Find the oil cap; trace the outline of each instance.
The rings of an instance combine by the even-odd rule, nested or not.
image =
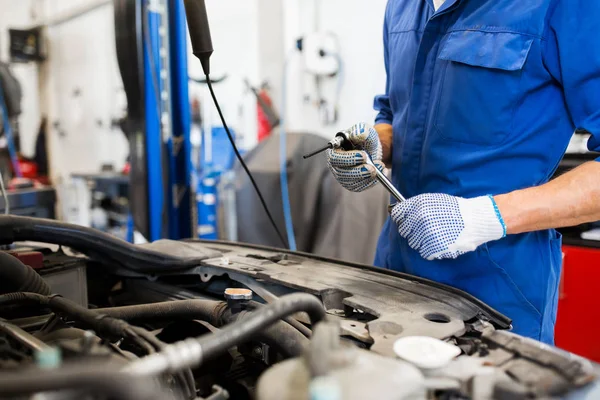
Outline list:
[[[252,290],[248,289],[240,288],[227,288],[224,293],[226,299],[229,307],[232,313],[236,313],[240,311],[245,308],[248,302],[253,299],[253,294]]]

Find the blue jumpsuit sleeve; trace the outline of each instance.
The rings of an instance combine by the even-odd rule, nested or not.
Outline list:
[[[600,40],[598,34],[598,21],[600,21],[600,8],[597,1],[583,0],[556,0],[553,8],[548,15],[549,19],[544,58],[546,67],[556,80],[562,85],[567,106],[573,122],[578,130],[585,130],[591,134],[588,144],[589,151],[600,151]]]
[[[376,96],[374,100],[374,109],[379,112],[374,122],[377,124],[381,123],[392,124],[393,116],[392,110],[390,105],[389,92],[389,63],[388,40],[388,23],[390,5],[388,1],[384,22],[383,36],[384,50],[384,59],[386,74],[386,85],[385,94]]]

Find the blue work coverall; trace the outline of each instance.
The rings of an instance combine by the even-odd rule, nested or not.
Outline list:
[[[592,136],[588,144],[590,150],[600,151],[600,6],[597,0],[448,0],[435,12],[432,0],[389,0],[384,27],[385,62],[387,75],[386,94],[375,98],[375,108],[380,112],[375,122],[393,124],[392,181],[408,197],[424,193],[444,193],[469,198],[489,194],[496,195],[543,184],[552,176],[575,129],[587,130]],[[480,246],[477,250],[453,260],[426,261],[397,233],[397,226],[388,219],[379,240],[375,265],[424,277],[462,289],[512,318],[515,333],[553,344],[561,266],[561,238],[554,229],[514,235]]]

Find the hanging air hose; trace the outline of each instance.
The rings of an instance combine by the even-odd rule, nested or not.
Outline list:
[[[283,69],[281,93],[280,120],[280,181],[283,211],[289,249],[293,251],[297,250],[293,224],[289,194],[287,170],[287,140],[285,124],[286,122],[286,97],[287,93],[286,89],[287,83],[287,70],[292,53],[285,60]]]

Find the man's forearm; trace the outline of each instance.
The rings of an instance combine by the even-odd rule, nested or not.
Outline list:
[[[393,132],[392,125],[388,124],[378,124],[374,126],[374,127],[379,135],[379,138],[382,145],[383,155],[382,160],[386,166],[390,169],[392,161],[392,154]]]
[[[600,220],[600,162],[589,162],[541,186],[516,191],[494,197],[507,228],[507,234],[514,234],[538,230],[570,226]]]

